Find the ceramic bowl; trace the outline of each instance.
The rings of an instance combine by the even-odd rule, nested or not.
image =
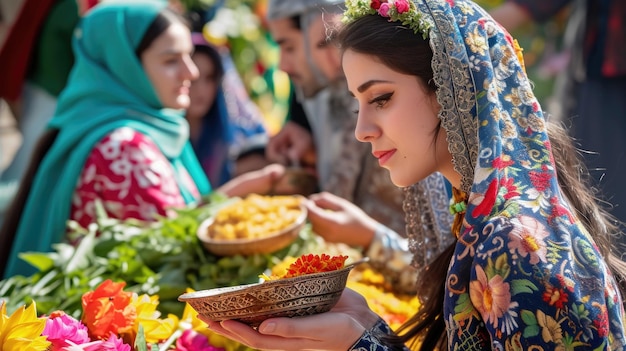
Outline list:
[[[335,271],[308,274],[291,278],[271,280],[260,283],[213,289],[194,292],[181,295],[177,300],[189,303],[198,313],[211,320],[217,321],[228,320],[236,320],[247,324],[256,327],[265,319],[275,317],[295,317],[327,312],[337,303],[346,285],[348,275],[357,262]]]
[[[302,203],[299,207],[300,212],[295,221],[283,229],[272,233],[268,233],[260,238],[216,239],[212,238],[209,234],[215,218],[211,217],[201,223],[197,233],[199,239],[207,251],[219,256],[247,255],[273,253],[291,244],[298,236],[306,221],[307,215],[307,209]]]

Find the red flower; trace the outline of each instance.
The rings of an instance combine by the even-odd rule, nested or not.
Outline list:
[[[490,214],[493,208],[496,201],[498,188],[498,179],[493,179],[490,184],[486,192],[482,201],[476,206],[472,212],[472,217],[476,218],[480,216],[486,216]]]
[[[136,310],[135,306],[130,304],[132,293],[123,291],[126,282],[115,283],[110,280],[106,280],[99,285],[95,290],[85,293],[82,298],[83,315],[82,322],[86,325],[89,330],[90,335],[94,338],[103,340],[108,339],[111,333],[117,335],[121,334],[133,326],[134,321],[136,317]]]
[[[530,171],[529,174],[531,182],[536,189],[541,192],[545,190],[549,187],[549,183],[552,177],[552,174],[546,172],[545,173],[546,167],[542,165],[542,169],[544,172]]]
[[[314,273],[333,271],[342,268],[348,256],[331,256],[324,254],[320,255],[307,254],[303,255],[290,265],[286,274],[281,278],[289,278]]]
[[[568,297],[565,291],[561,288],[556,288],[551,286],[547,286],[542,296],[543,300],[552,306],[556,306],[557,308],[562,309],[567,302],[568,301]]]
[[[552,217],[555,218],[563,216],[566,216],[571,223],[575,222],[573,217],[572,217],[571,213],[568,209],[561,205],[559,199],[556,197],[552,197],[551,199],[550,197],[550,202],[553,207],[552,208]]]
[[[498,169],[503,169],[509,166],[514,164],[514,161],[511,160],[509,156],[501,157],[500,156],[495,159],[494,159],[492,163],[492,167]]]
[[[377,10],[379,9],[381,4],[381,0],[372,0],[370,5],[373,9]]]
[[[517,191],[517,187],[515,186],[513,178],[503,178],[502,183],[502,187],[505,187],[507,190],[505,194],[504,195],[504,199],[508,200],[509,199],[519,195],[521,194]]]
[[[598,335],[601,337],[605,337],[608,335],[609,331],[608,314],[605,306],[601,305],[603,306],[597,306],[601,310],[596,319],[593,320],[593,323],[595,327],[596,327],[598,331]]]

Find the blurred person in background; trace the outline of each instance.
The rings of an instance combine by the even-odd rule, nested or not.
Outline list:
[[[190,105],[185,115],[190,125],[190,139],[195,152],[204,170],[213,186],[220,186],[238,175],[269,165],[265,155],[265,146],[269,138],[259,110],[249,97],[234,65],[227,49],[209,44],[201,33],[192,33],[192,40],[195,48],[192,58],[199,71],[199,78],[190,84]]]
[[[21,144],[8,166],[0,176],[0,225],[4,208],[14,196],[25,171],[38,139],[55,111],[58,96],[65,85],[74,61],[71,45],[74,29],[81,16],[98,2],[95,0],[24,0],[20,7],[12,24],[8,29],[7,36],[0,50],[0,76],[4,80],[0,86],[0,97],[10,105],[12,114],[16,119],[21,138]]]

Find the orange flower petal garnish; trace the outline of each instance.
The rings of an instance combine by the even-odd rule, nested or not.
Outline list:
[[[343,268],[346,260],[349,256],[332,256],[325,254],[320,255],[308,254],[304,254],[288,267],[286,274],[281,277],[284,278],[290,278],[307,274],[325,272],[337,270]]]

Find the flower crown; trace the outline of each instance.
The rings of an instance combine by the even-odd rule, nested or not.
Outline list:
[[[421,33],[426,38],[428,34],[428,30],[430,26],[417,11],[415,4],[410,0],[346,0],[346,9],[342,21],[345,23],[349,23],[361,17],[368,15],[379,15],[383,17],[388,18],[390,22],[398,22],[412,29],[416,34]]]

